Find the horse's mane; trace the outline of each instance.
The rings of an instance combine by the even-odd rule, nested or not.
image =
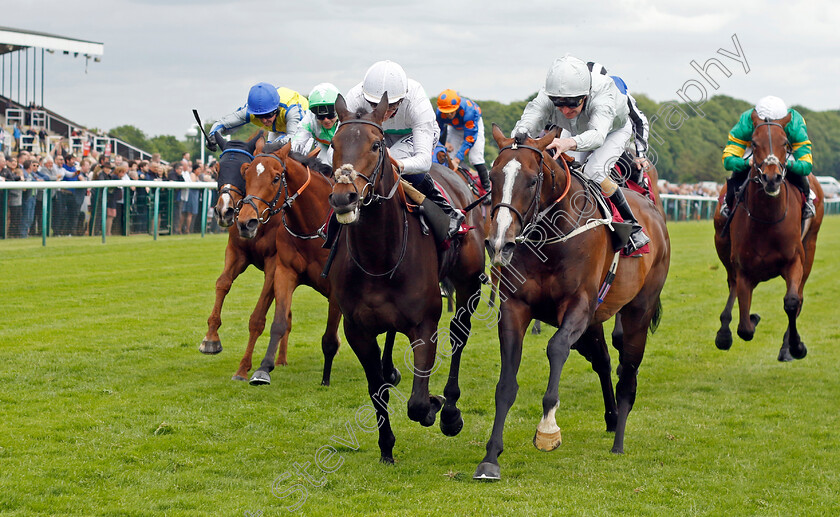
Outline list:
[[[326,177],[331,179],[333,172],[333,167],[323,162],[316,157],[310,157],[304,154],[293,151],[289,153],[289,157],[309,168],[316,171]]]

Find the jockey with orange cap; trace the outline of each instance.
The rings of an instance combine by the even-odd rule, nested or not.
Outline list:
[[[473,101],[458,94],[455,90],[447,89],[440,93],[437,99],[436,119],[441,132],[439,141],[442,145],[451,144],[457,151],[452,161],[456,168],[466,155],[477,171],[483,187],[486,191],[490,190],[489,174],[485,164],[484,155],[484,126],[480,107]]]

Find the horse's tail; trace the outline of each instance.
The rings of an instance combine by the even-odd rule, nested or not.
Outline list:
[[[651,335],[655,333],[660,323],[662,314],[662,307],[661,298],[658,296],[655,309],[649,325],[649,331]]]

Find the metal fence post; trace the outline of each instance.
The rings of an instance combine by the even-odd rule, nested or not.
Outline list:
[[[157,240],[159,229],[159,208],[160,188],[155,188],[154,198],[153,233],[153,240]]]
[[[107,188],[102,188],[101,203],[101,225],[102,230],[101,232],[103,245],[106,241],[106,236],[107,206]]]

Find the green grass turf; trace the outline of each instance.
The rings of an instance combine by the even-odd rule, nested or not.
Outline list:
[[[0,262],[3,266],[0,332],[0,515],[285,515],[307,488],[297,515],[837,515],[840,511],[840,432],[837,428],[840,398],[837,257],[840,252],[840,217],[828,217],[823,225],[799,329],[810,351],[804,360],[786,364],[775,361],[787,320],[782,309],[783,283],[779,278],[756,289],[753,307],[763,318],[752,343],[736,339],[730,352],[717,351],[714,338],[725,297],[725,274],[714,253],[711,222],[671,224],[672,266],[663,297],[664,313],[659,330],[650,340],[640,373],[637,401],[629,420],[624,455],[611,455],[612,436],[604,431],[603,406],[596,376],[583,358],[573,352],[561,376],[559,420],[564,442],[558,450],[543,454],[531,444],[547,379],[546,336],[527,336],[516,403],[507,418],[501,482],[486,484],[470,479],[490,434],[499,364],[497,332],[477,320],[462,364],[464,430],[453,439],[407,420],[404,404],[394,408],[395,466],[380,465],[376,434],[360,431],[353,417],[368,401],[362,368],[345,342],[334,364],[332,387],[321,387],[320,337],[326,318],[326,301],[306,287],[296,292],[288,366],[274,370],[271,386],[258,388],[230,380],[247,340],[247,320],[262,282],[261,272],[251,268],[234,285],[223,312],[222,354],[205,357],[197,351],[214,297],[214,282],[221,269],[226,235],[149,238],[66,238],[0,242]],[[355,432],[359,450],[343,447],[323,463],[338,465],[332,473],[319,473],[314,464],[319,449],[348,434],[346,424]],[[323,486],[311,486],[293,467],[310,462],[307,472]],[[432,393],[441,393],[445,380],[444,369],[431,378]],[[395,349],[395,362],[400,366],[408,343],[402,336]],[[404,365],[401,391],[407,395],[412,381]],[[265,349],[267,334],[258,341],[256,363]]]

